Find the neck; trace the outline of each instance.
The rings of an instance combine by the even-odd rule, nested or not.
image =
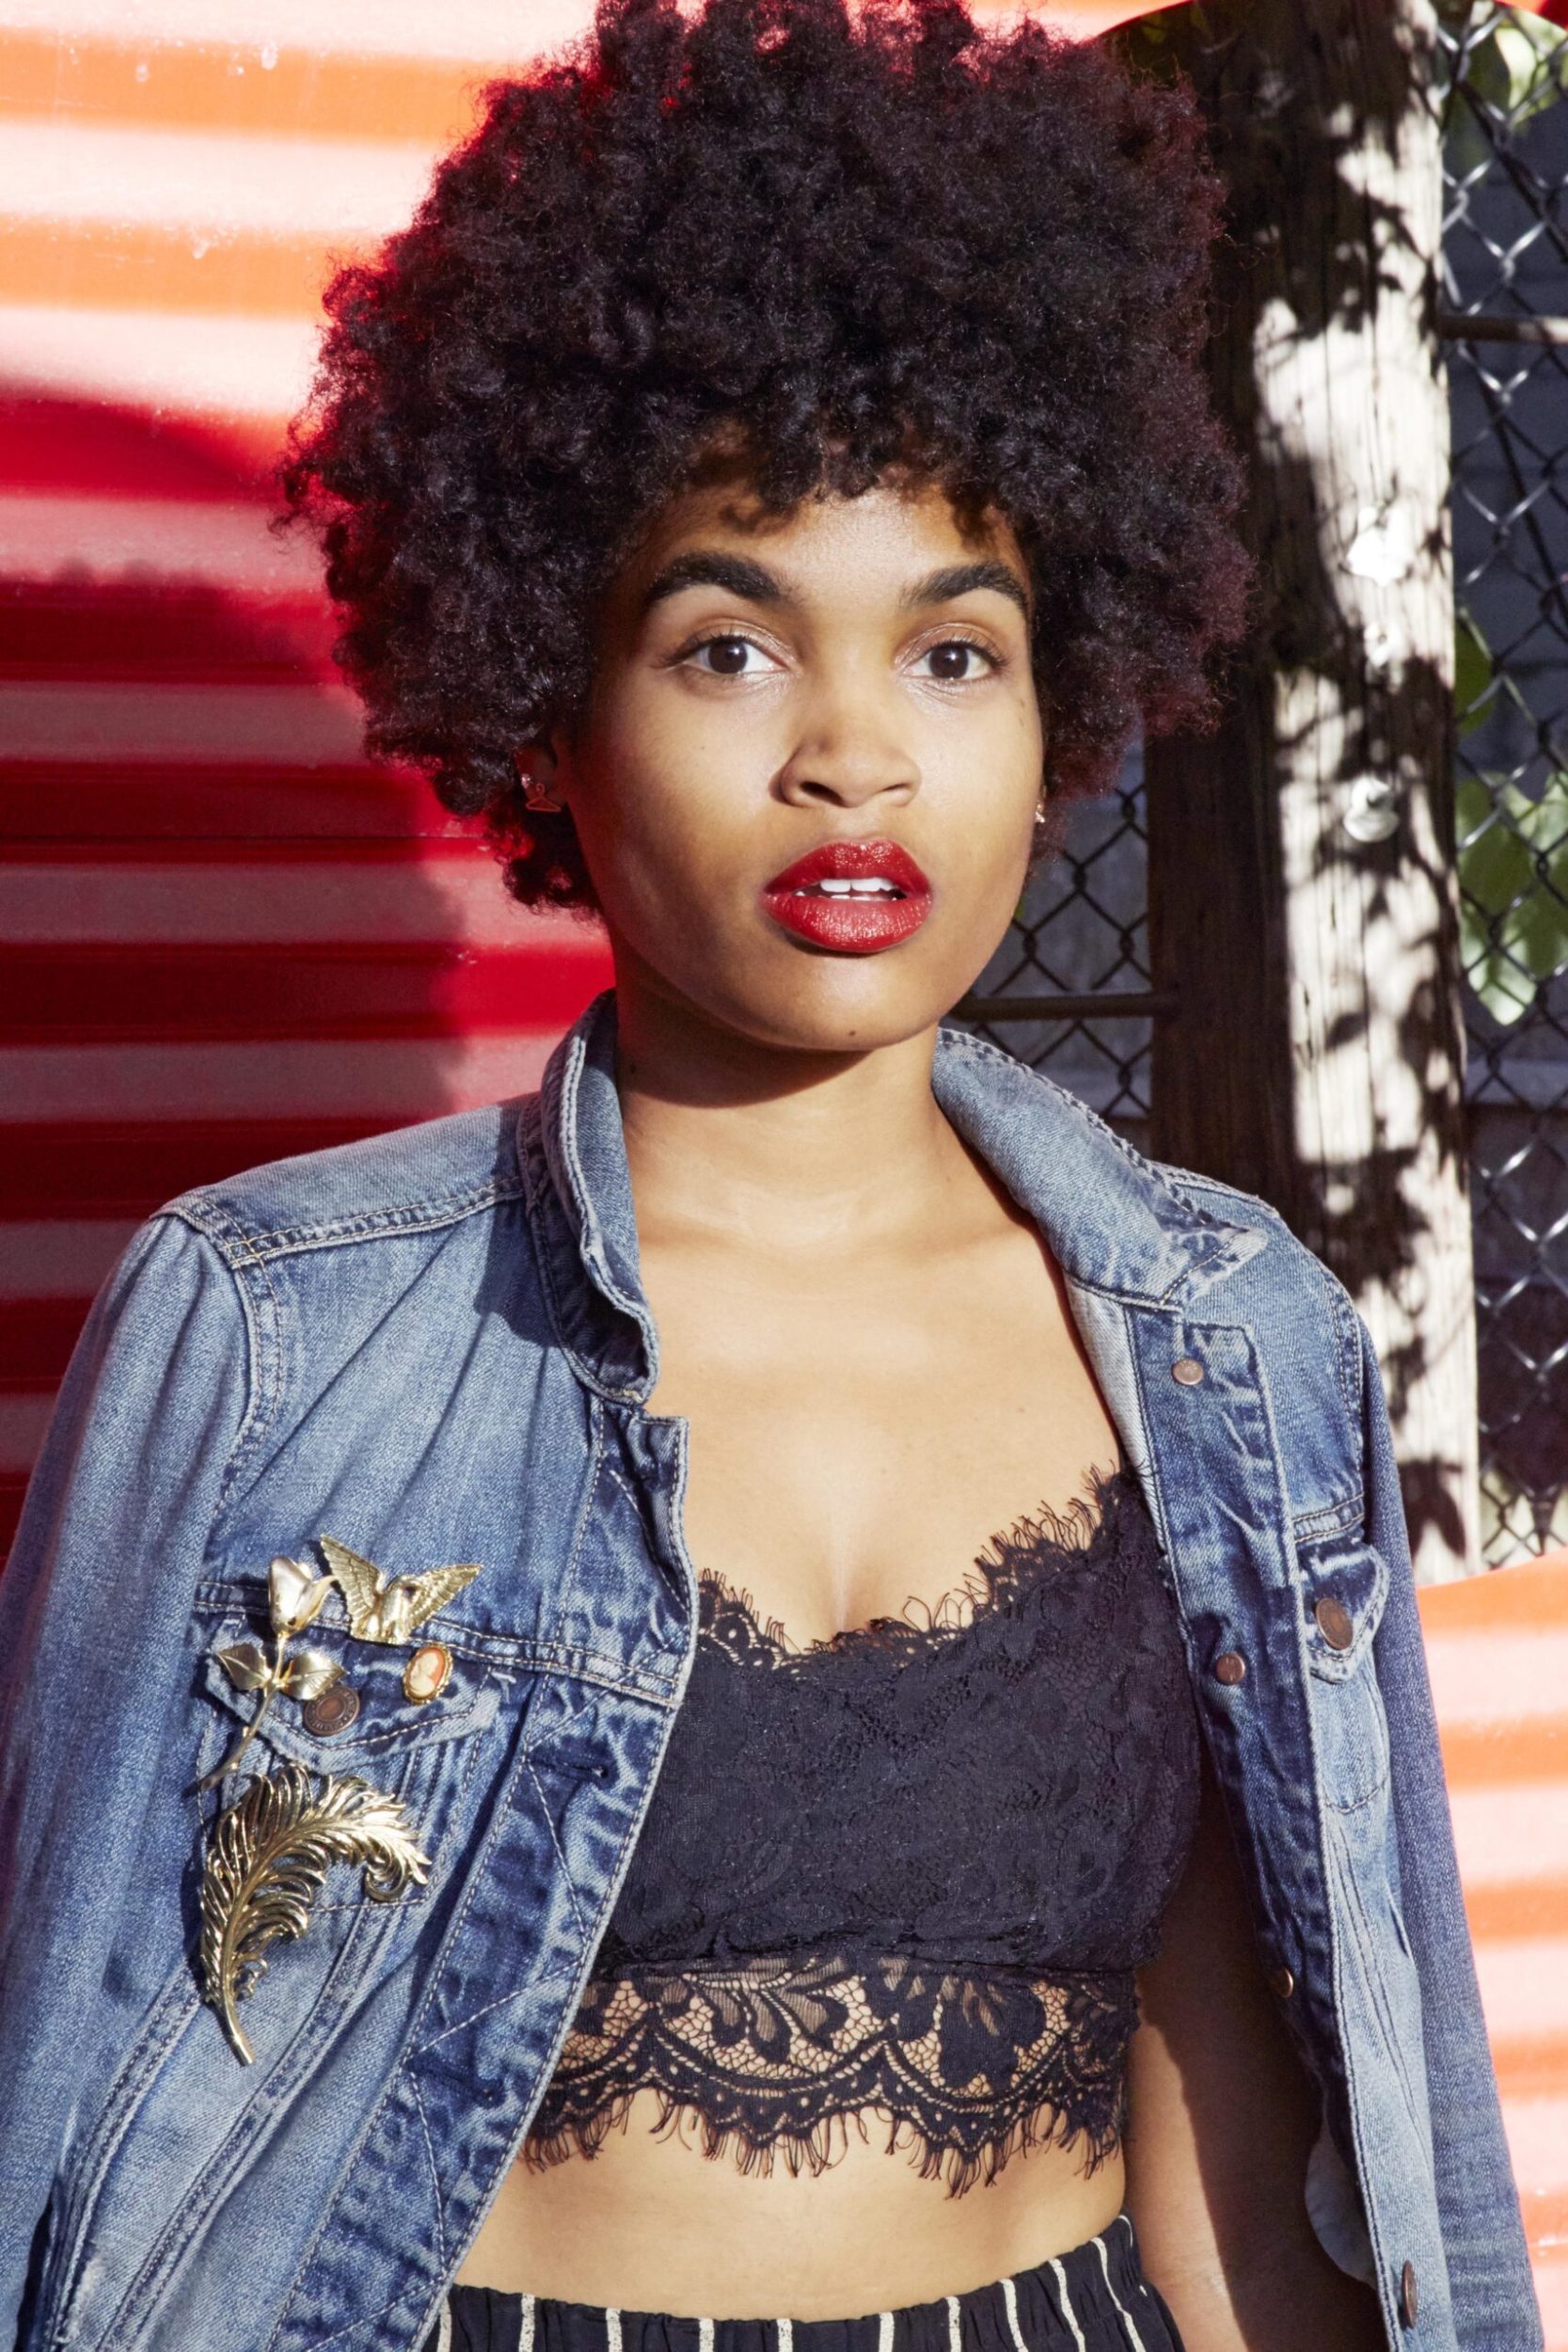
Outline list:
[[[617,1083],[640,1235],[646,1241],[707,1236],[778,1251],[860,1245],[921,1229],[951,1204],[953,1189],[970,1171],[966,1152],[936,1104],[930,1086],[936,1025],[895,1044],[855,1052],[793,1051],[758,1043],[681,1004],[617,980]]]

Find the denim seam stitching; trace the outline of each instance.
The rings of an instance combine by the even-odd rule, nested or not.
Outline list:
[[[460,1936],[471,1912],[493,1846],[501,1834],[499,1827],[493,1826],[474,1862],[466,1889],[442,1943],[442,1952],[450,1949]],[[515,1785],[517,1774],[526,1765],[543,1802],[543,1792],[531,1764],[531,1749],[527,1744],[526,1721],[523,1735],[524,1743],[503,1804],[505,1811],[511,1812],[511,1787]],[[410,2025],[410,2036],[414,2034],[435,2001],[439,1964],[432,1966],[429,1984],[418,2016]],[[409,2041],[409,2057],[417,2058],[429,2044]],[[564,1720],[569,1724],[584,1708],[584,1702],[578,1701]],[[468,2021],[465,2018],[457,2021],[435,2039],[443,2039],[448,2032],[458,2030]],[[535,1740],[534,1747],[543,1743]]]
[[[588,1928],[578,1902],[569,1866],[550,1814],[543,1785],[533,1762],[533,1750],[525,1749],[521,1759],[535,1788],[551,1844],[561,1869],[577,1929],[585,1945],[588,1938]]]
[[[1174,1205],[1191,1210],[1193,1204],[1186,1201],[1158,1164],[1142,1156],[1081,1098],[1070,1097],[1072,1112],[1105,1139],[1130,1167],[1151,1180]],[[987,1060],[1016,1074],[1022,1067],[1014,1056],[966,1032],[947,1030],[942,1033],[959,1052]],[[1066,1097],[1069,1091],[1047,1080],[1054,1093]],[[1207,1216],[1209,1213],[1199,1208],[1197,1215]]]
[[[381,1216],[346,1220],[314,1229],[285,1229],[253,1236],[245,1233],[249,1261],[257,1263],[383,1239],[411,1237],[464,1222],[521,1196],[521,1185],[491,1187],[482,1196],[428,1204],[405,1211],[388,1212]]]
[[[579,1679],[658,1705],[670,1704],[668,1688],[651,1687],[639,1674],[627,1675],[624,1660],[569,1644],[483,1634],[473,1629],[467,1639],[442,1628],[438,1636],[454,1654],[502,1673],[512,1670]],[[207,1577],[198,1590],[192,1613],[253,1628],[261,1613],[259,1604],[236,1580]],[[334,1753],[348,1754],[356,1742],[336,1747]],[[656,1686],[666,1678],[653,1677]]]
[[[429,2040],[417,2045],[411,2055],[422,2058],[453,2035],[467,2030],[483,2017],[537,1992],[541,1987],[572,1980],[578,1971],[574,1965],[533,1978],[456,2020]]]
[[[447,2265],[446,2217],[441,2178],[436,2160],[426,2107],[416,2078],[410,2074],[409,2086],[418,2112],[430,2168],[436,2217],[438,2258],[443,2275]]]
[[[420,2290],[415,2290],[388,2301],[372,2312],[360,2315],[326,2337],[313,2340],[305,2352],[325,2352],[325,2348],[363,2327],[415,2301]],[[277,2341],[277,2330],[269,2342],[267,2352],[273,2352]],[[278,2324],[279,2329],[283,2323],[281,2317]]]

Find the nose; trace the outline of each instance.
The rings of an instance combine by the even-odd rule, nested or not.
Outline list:
[[[920,790],[919,762],[895,723],[894,713],[879,707],[874,689],[846,681],[836,690],[819,691],[803,716],[794,748],[774,780],[776,792],[787,804],[856,808],[889,795],[901,805]]]

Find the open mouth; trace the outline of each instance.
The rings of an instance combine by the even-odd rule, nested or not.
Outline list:
[[[826,843],[810,851],[767,883],[761,894],[762,905],[775,922],[806,944],[831,952],[864,955],[879,952],[910,937],[924,923],[932,904],[931,885],[916,862],[899,844],[885,840]]]

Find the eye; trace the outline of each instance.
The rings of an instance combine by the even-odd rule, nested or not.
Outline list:
[[[684,659],[705,674],[724,677],[739,677],[759,675],[771,666],[762,648],[752,640],[739,634],[726,633],[707,638],[689,649]]]
[[[985,648],[968,639],[945,640],[927,647],[917,659],[917,665],[928,664],[926,675],[939,683],[968,683],[1001,667],[998,659]]]

